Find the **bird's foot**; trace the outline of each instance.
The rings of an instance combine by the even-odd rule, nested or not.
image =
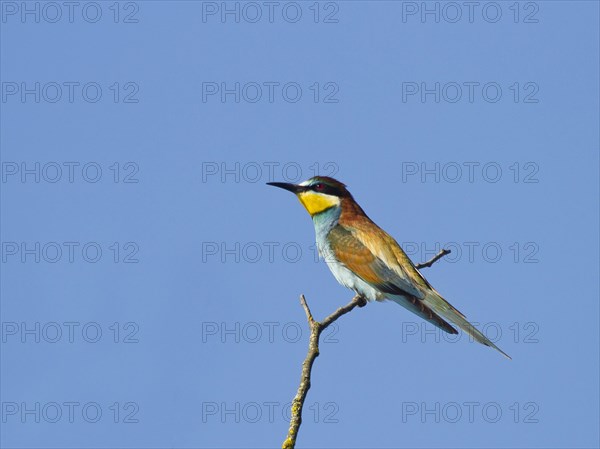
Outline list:
[[[358,307],[363,307],[367,305],[367,300],[363,296],[359,296],[358,301],[357,303]]]

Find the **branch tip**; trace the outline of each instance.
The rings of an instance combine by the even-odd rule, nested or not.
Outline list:
[[[430,267],[436,262],[443,257],[451,253],[451,250],[446,249],[442,249],[440,252],[428,261],[423,263],[416,264],[415,267],[418,269],[426,268]]]

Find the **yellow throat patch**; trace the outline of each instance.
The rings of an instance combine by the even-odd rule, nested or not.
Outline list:
[[[298,194],[298,198],[302,204],[306,209],[309,213],[312,216],[332,207],[340,205],[340,199],[336,196],[317,193],[312,191],[306,191]]]

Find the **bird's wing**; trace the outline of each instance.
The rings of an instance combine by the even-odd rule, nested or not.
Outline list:
[[[352,227],[348,229],[356,239],[368,249],[376,257],[382,261],[388,269],[394,272],[398,278],[402,279],[404,283],[412,285],[413,290],[420,291],[420,295],[413,295],[422,300],[425,293],[431,287],[425,279],[418,271],[410,259],[402,249],[395,239],[366,217],[356,217],[352,223]]]
[[[388,294],[388,298],[396,302],[417,315],[449,333],[456,334],[456,330],[428,307],[424,301],[425,297],[423,292],[415,287],[412,283],[399,275],[395,270],[391,269],[366,246],[348,229],[338,224],[329,234],[330,249],[335,259],[351,270],[365,282],[383,292]]]
[[[436,318],[442,321],[446,320],[455,324],[477,341],[497,350],[507,357],[511,358],[499,348],[470,323],[469,323],[464,315],[441,296],[420,273],[397,242],[389,235],[366,217],[362,217],[353,219],[352,228],[347,230],[357,243],[354,245],[358,248],[364,248],[364,252],[374,259],[387,270],[389,279],[394,279],[393,283],[420,300],[421,304],[417,304],[411,301],[407,303],[404,298],[400,301],[393,300],[404,306],[409,304],[420,309],[411,310],[421,316],[420,311],[427,316],[432,311]],[[431,317],[424,316],[425,320]],[[410,293],[416,291],[420,294]],[[439,327],[446,329],[434,322]],[[426,307],[422,311],[422,306]]]
[[[407,277],[402,276],[403,272],[399,272],[390,267],[386,262],[379,257],[350,230],[338,224],[330,232],[328,236],[331,251],[336,260],[345,266],[367,283],[381,291],[393,295],[408,295],[420,299],[424,299],[424,293],[413,285]]]
[[[418,270],[394,238],[372,222],[368,223],[362,219],[353,223],[352,235],[380,260],[400,278],[404,280],[405,284],[409,284],[422,294],[414,296],[422,301],[436,313],[460,326],[466,318],[462,313],[448,302],[435,290]]]

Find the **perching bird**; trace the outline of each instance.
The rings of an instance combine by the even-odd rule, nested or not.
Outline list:
[[[457,334],[457,330],[446,321],[454,323],[478,342],[496,349],[509,359],[511,358],[487,338],[467,320],[465,316],[444,299],[421,274],[396,241],[370,219],[356,202],[344,184],[330,177],[317,176],[298,184],[271,182],[266,184],[285,189],[294,193],[312,217],[315,229],[317,246],[320,254],[339,283],[370,301],[392,300],[441,329],[451,334]]]

